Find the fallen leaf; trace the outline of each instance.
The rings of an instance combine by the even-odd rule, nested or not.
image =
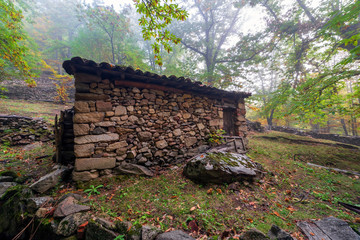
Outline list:
[[[277,211],[273,211],[273,212],[276,216],[281,217],[279,213]]]
[[[291,212],[297,211],[291,206],[290,205],[287,209]]]
[[[195,207],[190,208],[190,212],[192,212],[192,211],[196,210],[196,206],[193,206]]]

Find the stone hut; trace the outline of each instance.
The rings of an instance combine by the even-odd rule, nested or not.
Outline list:
[[[59,122],[60,133],[67,132],[66,136],[60,134],[59,146],[64,140],[73,145],[75,164],[73,175],[74,180],[89,180],[98,176],[125,172],[140,171],[147,173],[147,168],[160,165],[164,166],[180,162],[200,152],[204,151],[209,148],[208,135],[218,129],[224,129],[229,136],[235,136],[241,139],[245,148],[247,128],[246,124],[244,99],[250,96],[250,93],[225,91],[180,77],[170,76],[163,76],[127,67],[114,66],[107,63],[98,64],[93,61],[76,57],[63,63],[64,68],[68,74],[75,75],[75,96],[74,111],[71,115],[72,124]],[[58,147],[58,162],[67,162],[66,158],[61,160],[62,148]],[[73,128],[72,139],[64,139],[70,136]]]

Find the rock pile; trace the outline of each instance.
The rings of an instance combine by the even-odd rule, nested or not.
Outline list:
[[[38,141],[46,142],[54,139],[54,135],[50,127],[43,119],[39,118],[34,118],[24,117],[12,115],[0,115],[0,138],[2,142],[11,145],[26,145]]]

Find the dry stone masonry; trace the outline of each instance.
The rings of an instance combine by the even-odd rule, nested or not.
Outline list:
[[[133,167],[146,173],[146,168],[158,165],[167,165],[180,162],[208,148],[208,135],[218,129],[225,128],[233,135],[246,137],[247,128],[246,124],[244,98],[251,95],[246,93],[228,92],[189,81],[188,79],[160,76],[127,68],[114,67],[103,63],[99,65],[91,61],[84,60],[80,58],[74,58],[70,61],[64,62],[63,66],[68,73],[74,75],[76,91],[75,96],[73,124],[74,139],[75,167],[73,174],[74,180],[89,180],[100,175],[107,175],[121,173],[125,165],[128,171]]]
[[[46,142],[54,139],[54,135],[52,131],[52,127],[48,124],[41,118],[35,118],[25,117],[13,115],[0,115],[0,135],[1,143],[8,145],[26,145],[32,143],[36,141],[41,141]]]

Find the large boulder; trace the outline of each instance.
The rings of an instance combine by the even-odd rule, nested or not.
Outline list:
[[[261,165],[254,162],[248,157],[244,154],[232,153],[219,151],[217,152],[209,152],[198,155],[188,162],[185,167],[183,171],[184,175],[194,181],[204,183],[216,183],[220,184],[225,183],[230,183],[238,181],[247,180],[252,180],[257,177],[261,176]]]

